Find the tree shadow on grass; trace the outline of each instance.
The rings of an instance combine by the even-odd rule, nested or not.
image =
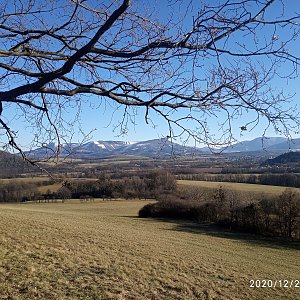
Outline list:
[[[156,218],[154,219],[151,218],[143,220],[154,220],[160,222],[165,222],[173,224],[172,228],[163,228],[164,230],[168,230],[180,232],[184,232],[191,233],[197,235],[205,235],[222,238],[240,241],[240,242],[245,243],[252,244],[258,246],[271,248],[275,249],[279,249],[300,250],[300,241],[291,241],[278,238],[269,237],[226,229],[219,226],[208,224],[200,224],[189,221],[169,219]]]

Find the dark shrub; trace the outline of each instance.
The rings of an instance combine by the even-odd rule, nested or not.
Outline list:
[[[217,207],[215,203],[205,203],[207,204],[198,205],[193,207],[192,211],[191,216],[192,214],[192,219],[196,221],[198,223],[212,223],[216,221],[216,217]]]
[[[192,207],[186,203],[182,202],[178,200],[174,200],[172,201],[163,201],[151,204],[148,204],[141,208],[139,212],[139,217],[145,218],[149,217],[179,219],[193,219],[195,215],[195,214]]]
[[[293,190],[286,190],[278,197],[261,194],[252,195],[249,199],[244,195],[225,190],[221,187],[212,194],[206,194],[207,199],[200,193],[196,193],[202,197],[197,201],[195,193],[185,194],[183,189],[178,195],[170,194],[161,194],[157,203],[145,205],[139,212],[139,217],[149,217],[191,220],[198,223],[202,223],[217,224],[223,227],[256,234],[289,238],[299,240],[300,236],[300,195]],[[190,197],[185,195],[192,195],[192,200]]]
[[[158,203],[151,203],[146,205],[139,210],[139,217],[142,218],[155,217],[157,216],[157,212],[159,211],[158,207]]]

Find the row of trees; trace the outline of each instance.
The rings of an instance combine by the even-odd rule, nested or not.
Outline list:
[[[14,202],[40,200],[63,199],[63,200],[73,198],[77,199],[84,198],[126,198],[124,199],[134,198],[144,199],[151,198],[156,198],[161,194],[169,193],[176,189],[176,180],[173,175],[166,171],[153,171],[138,177],[138,176],[116,180],[112,179],[108,176],[103,175],[97,180],[68,180],[63,182],[61,187],[56,191],[54,192],[50,190],[43,194],[37,189],[41,184],[46,185],[52,184],[52,181],[38,182],[23,182],[7,183],[0,185],[0,202]]]
[[[61,189],[55,194],[61,198],[66,198],[66,196],[74,198],[78,198],[86,196],[97,198],[137,198],[141,199],[152,198],[157,198],[158,195],[164,193],[168,193],[176,188],[176,181],[174,176],[168,172],[160,171],[153,171],[141,177],[136,176],[134,177],[116,180],[113,180],[109,177],[103,176],[97,180],[91,181],[66,181]]]
[[[280,195],[276,197],[264,195],[259,195],[253,196],[251,200],[243,198],[243,195],[239,193],[225,190],[221,187],[213,192],[207,190],[203,192],[196,188],[194,194],[190,189],[190,194],[183,197],[180,194],[164,197],[157,203],[145,205],[139,212],[139,217],[163,217],[179,219],[188,219],[200,223],[217,224],[223,227],[253,233],[271,236],[278,236],[300,240],[300,195],[291,189],[288,189]],[[197,196],[192,197],[193,194]]]
[[[27,201],[36,200],[41,198],[41,193],[38,191],[36,183],[22,182],[14,182],[16,183],[11,183],[1,184],[0,187],[0,202],[16,202]]]

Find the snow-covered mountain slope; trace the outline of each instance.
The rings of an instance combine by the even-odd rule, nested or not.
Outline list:
[[[59,155],[64,157],[68,156],[76,158],[98,158],[116,155],[129,155],[153,157],[158,156],[185,155],[201,151],[192,147],[187,147],[171,142],[166,139],[156,139],[140,142],[109,141],[93,141],[82,144],[66,144],[60,145],[60,153]],[[27,152],[30,156],[42,158],[53,155],[57,149],[57,148],[53,143],[37,149]]]
[[[132,155],[134,156],[157,157],[188,155],[207,153],[211,151],[206,148],[198,148],[185,146],[172,142],[165,138],[161,139],[156,139],[138,142],[113,141],[93,141],[82,144],[75,143],[65,144],[61,145],[59,155],[63,157],[84,158],[91,159],[112,156]],[[284,153],[289,149],[297,150],[300,149],[300,138],[289,142],[286,138],[278,137],[265,137],[263,138],[257,138],[250,141],[244,141],[233,145],[223,150],[223,153],[247,153],[265,151],[280,153]],[[29,156],[39,158],[45,158],[55,154],[57,146],[52,143],[28,152]]]
[[[265,137],[263,138],[256,138],[252,140],[248,141],[243,141],[226,148],[223,153],[243,152],[262,151],[267,151],[273,149],[275,151],[278,144],[287,145],[287,139],[283,137]]]

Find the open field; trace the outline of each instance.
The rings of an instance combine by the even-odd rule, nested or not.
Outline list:
[[[32,177],[17,178],[7,179],[0,179],[0,184],[18,183],[37,183],[46,182],[50,180],[51,179],[47,176],[42,177],[36,176]]]
[[[181,186],[192,186],[210,188],[219,188],[221,185],[224,189],[225,188],[241,192],[259,193],[272,194],[279,194],[288,188],[287,187],[279,186],[264,185],[254,184],[241,183],[223,182],[221,182],[201,181],[183,180],[177,180],[178,185]],[[300,188],[295,188],[296,191],[297,189],[300,193]]]
[[[300,288],[249,288],[250,279],[291,280],[300,279],[300,252],[297,244],[292,245],[256,239],[250,236],[228,233],[211,228],[205,228],[191,223],[153,220],[136,218],[138,210],[148,202],[144,201],[101,201],[93,203],[15,204],[0,206],[0,299],[170,299],[300,299]]]

